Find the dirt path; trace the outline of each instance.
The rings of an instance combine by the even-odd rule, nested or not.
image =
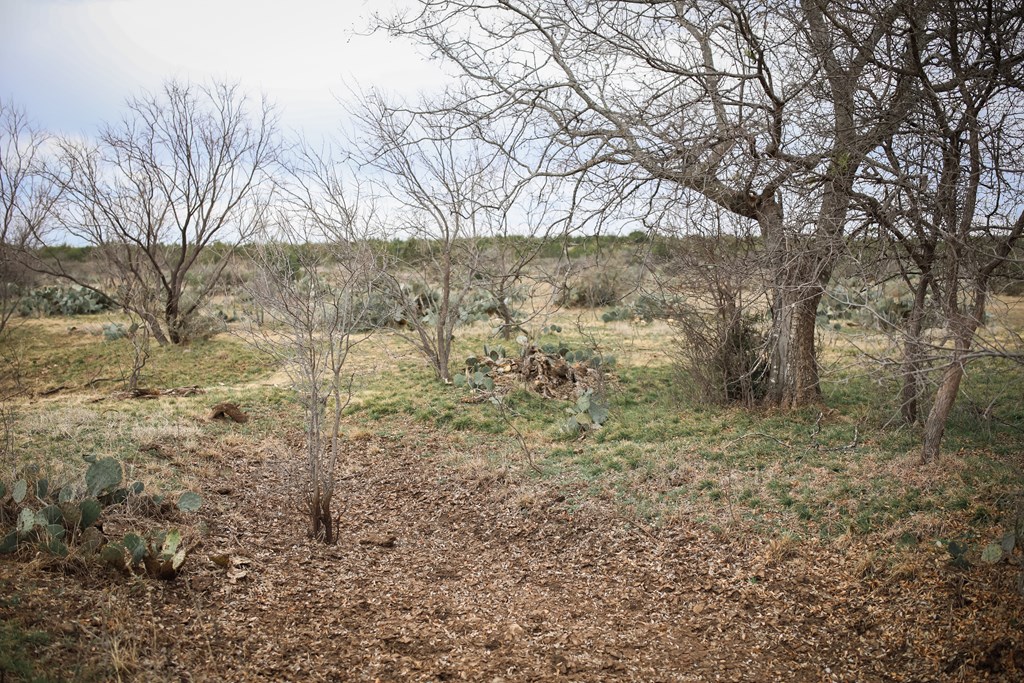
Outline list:
[[[238,678],[477,680],[567,678],[577,680],[849,680],[932,679],[968,668],[978,675],[1024,664],[1020,639],[998,613],[980,614],[979,603],[992,603],[994,587],[952,572],[949,576],[863,577],[862,548],[843,554],[822,547],[781,548],[743,537],[730,539],[692,528],[648,533],[602,509],[576,510],[556,493],[542,493],[447,468],[432,454],[444,448],[419,434],[403,440],[364,440],[354,445],[340,497],[347,502],[342,542],[334,548],[309,548],[295,517],[253,519],[252,510],[267,510],[267,491],[249,487],[220,538],[254,560],[246,578],[233,585],[217,579],[202,595],[208,620],[188,626],[196,640],[210,643],[206,657],[196,648],[187,670],[231,672]],[[237,471],[231,476],[265,482],[266,463],[250,462],[251,473]]]
[[[871,548],[772,544],[737,531],[731,536],[694,528],[646,531],[595,505],[578,510],[560,495],[449,467],[443,461],[444,445],[418,434],[397,439],[367,438],[353,444],[340,498],[346,501],[341,543],[329,548],[307,543],[298,515],[286,512],[275,455],[222,454],[221,477],[207,482],[210,499],[203,517],[210,533],[193,554],[187,574],[172,583],[127,580],[113,598],[103,591],[112,579],[50,576],[51,590],[64,589],[66,610],[80,620],[71,630],[109,649],[110,641],[88,615],[89,605],[115,611],[134,655],[122,666],[135,680],[353,680],[590,681],[1017,680],[1024,667],[1022,600],[1009,597],[1010,572],[981,567],[965,575],[927,557],[915,565],[882,572],[865,563]],[[222,554],[233,555],[230,573],[207,559]],[[34,609],[29,596],[19,609]]]

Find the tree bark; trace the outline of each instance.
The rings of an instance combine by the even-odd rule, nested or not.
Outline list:
[[[958,353],[954,357],[944,373],[932,407],[926,420],[921,458],[921,464],[929,463],[939,458],[940,448],[949,415],[955,402],[964,373],[963,365]]]
[[[934,461],[939,457],[941,443],[949,416],[958,395],[960,385],[964,375],[965,358],[971,349],[976,334],[984,318],[988,292],[988,278],[997,261],[993,261],[988,274],[984,272],[975,285],[973,300],[970,312],[952,317],[950,326],[955,335],[954,348],[949,364],[944,372],[933,404],[926,421],[921,457],[922,464]],[[1009,251],[1008,245],[1003,244],[997,253],[997,259],[1004,259]]]
[[[790,381],[783,387],[782,406],[788,408],[796,408],[816,403],[821,400],[819,369],[816,354],[816,337],[817,309],[823,292],[819,290],[805,296],[796,303],[793,320],[793,338],[789,349]]]
[[[139,311],[139,314],[143,319],[153,335],[159,346],[167,346],[170,342],[167,336],[164,332],[161,323],[153,314],[146,311]]]
[[[788,409],[814,404],[821,400],[819,369],[816,356],[816,331],[817,309],[832,269],[834,257],[829,253],[822,257],[817,250],[808,249],[799,237],[785,235],[781,207],[775,205],[759,219],[769,249],[771,274],[775,281],[773,298],[772,327],[770,338],[770,387],[764,399],[766,405]]]
[[[821,400],[819,369],[816,356],[816,330],[817,308],[823,293],[819,287],[784,287],[775,294],[776,308],[773,321],[773,339],[771,365],[771,385],[765,401],[768,405],[788,409],[811,405]]]
[[[168,297],[165,307],[165,321],[168,329],[168,333],[171,343],[178,345],[185,341],[182,332],[182,324],[180,312],[180,294],[174,293]]]
[[[444,240],[444,253],[442,257],[442,288],[440,306],[437,314],[436,335],[436,369],[439,379],[447,385],[451,381],[449,365],[452,339],[451,331],[455,325],[448,319],[457,313],[451,310],[452,271],[453,263],[451,251],[453,247],[449,238]]]
[[[919,398],[921,393],[922,347],[921,335],[930,278],[923,277],[918,284],[912,309],[907,322],[902,362],[901,415],[907,425],[917,423],[919,416]]]

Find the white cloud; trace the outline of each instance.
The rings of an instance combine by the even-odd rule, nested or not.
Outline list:
[[[332,132],[343,113],[335,98],[347,92],[347,84],[373,85],[407,95],[439,85],[445,80],[439,66],[420,57],[410,45],[379,35],[360,35],[370,11],[386,9],[390,3],[359,0],[292,0],[287,3],[257,0],[0,0],[0,96],[11,97],[45,126],[67,132],[88,133],[99,121],[116,118],[126,97],[140,89],[156,89],[165,78],[238,80],[248,91],[264,91],[282,110],[283,123],[315,135]]]

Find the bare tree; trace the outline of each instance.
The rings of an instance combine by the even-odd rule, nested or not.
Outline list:
[[[26,250],[38,245],[37,237],[44,232],[58,194],[56,186],[47,178],[42,166],[49,137],[30,123],[24,112],[12,103],[0,99],[0,212],[2,219],[0,226],[0,334],[6,328],[26,281],[27,272],[22,265],[22,256]]]
[[[109,271],[112,287],[78,278],[60,262],[38,262],[34,267],[104,293],[122,307],[141,316],[160,345],[188,341],[190,323],[216,283],[237,246],[253,235],[263,222],[270,194],[269,172],[279,150],[274,112],[265,99],[255,109],[235,85],[217,84],[205,87],[168,81],[160,94],[147,93],[130,99],[122,122],[104,127],[95,145],[69,140],[61,142],[61,169],[58,176],[63,192],[61,227],[71,236],[97,248]],[[201,262],[210,269],[201,281],[194,276]]]
[[[311,537],[328,544],[336,542],[339,525],[332,509],[336,488],[335,472],[343,450],[342,415],[351,397],[352,377],[345,374],[350,350],[372,331],[371,303],[380,271],[377,251],[372,246],[367,220],[358,213],[358,195],[347,190],[333,162],[306,150],[285,187],[287,198],[250,252],[258,271],[247,287],[255,303],[265,311],[261,325],[250,329],[252,342],[282,362],[305,414],[303,500]]]
[[[921,460],[928,461],[938,457],[946,423],[956,400],[967,363],[973,358],[1003,354],[999,349],[988,348],[981,334],[993,278],[1012,261],[1014,246],[1024,234],[1024,201],[1021,172],[1024,162],[1024,11],[999,3],[974,4],[960,0],[943,0],[920,26],[914,26],[914,49],[902,67],[913,74],[921,98],[902,126],[886,139],[866,168],[857,201],[895,246],[899,273],[913,300],[902,327],[901,410],[907,422],[916,422],[930,369],[937,368],[938,378],[925,423]],[[926,334],[927,326],[945,329],[941,339]]]
[[[364,136],[358,159],[363,169],[375,176],[377,190],[391,207],[387,227],[391,236],[415,246],[415,252],[404,256],[394,253],[387,282],[409,332],[406,336],[423,355],[440,381],[451,382],[450,359],[455,327],[466,321],[464,307],[474,289],[486,282],[503,305],[510,289],[532,258],[529,249],[514,256],[500,240],[509,236],[515,201],[522,188],[501,146],[488,144],[479,121],[469,124],[442,108],[441,113],[415,112],[386,100],[379,92],[369,92],[354,112]],[[508,322],[512,317],[506,307],[503,317]]]
[[[480,261],[474,277],[476,288],[490,295],[489,310],[498,319],[494,334],[508,340],[539,320],[543,320],[559,306],[559,292],[564,290],[567,265],[561,255],[555,259],[545,258],[552,246],[564,245],[571,235],[580,226],[574,226],[572,212],[561,205],[558,197],[563,183],[557,178],[539,177],[525,183],[516,190],[513,203],[505,220],[501,221],[494,233],[481,240]]]
[[[893,29],[905,13],[927,12],[928,1],[841,3],[819,0],[771,4],[734,2],[730,0],[571,2],[548,0],[508,0],[483,5],[465,0],[421,0],[418,13],[381,20],[387,30],[417,39],[457,66],[477,88],[470,103],[544,124],[553,142],[545,172],[598,178],[588,194],[613,204],[646,193],[653,196],[695,196],[759,226],[772,266],[772,363],[768,403],[793,406],[819,399],[819,382],[815,351],[815,312],[841,249],[853,180],[865,157],[903,115],[909,95],[906,75],[878,67],[879,58],[906,50],[907,36]]]

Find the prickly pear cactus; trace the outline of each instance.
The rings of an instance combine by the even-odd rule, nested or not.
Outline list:
[[[12,499],[17,504],[21,504],[26,498],[28,488],[27,483],[24,479],[16,481],[12,490]]]
[[[179,498],[177,504],[178,509],[184,512],[194,512],[200,509],[203,501],[201,496],[193,492],[183,492]]]
[[[566,410],[570,416],[562,426],[563,431],[573,434],[578,433],[582,430],[595,429],[600,428],[605,422],[609,415],[607,403],[588,389],[579,397],[574,405]]]
[[[81,515],[79,524],[82,529],[92,526],[99,518],[102,511],[102,507],[99,501],[94,498],[86,498],[79,503],[79,507]]]
[[[85,474],[88,495],[97,496],[105,494],[115,489],[121,483],[123,475],[121,464],[113,458],[101,458],[90,464]]]
[[[181,533],[176,528],[165,533],[159,533],[150,538],[149,550],[144,559],[145,568],[148,574],[153,577],[165,580],[172,580],[177,576],[186,559],[186,549],[180,546],[181,540]]]

